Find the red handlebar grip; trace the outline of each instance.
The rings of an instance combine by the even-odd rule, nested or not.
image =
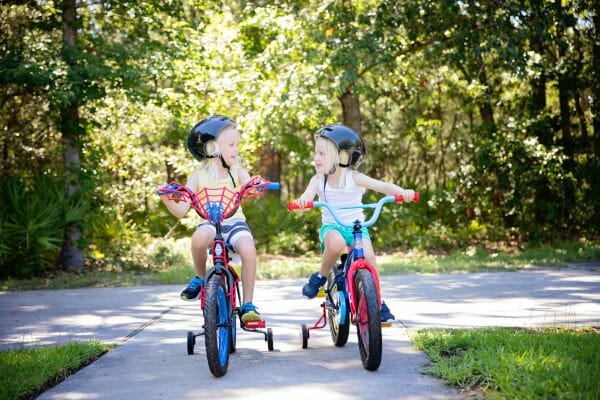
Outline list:
[[[395,195],[395,202],[400,203],[404,202],[405,201],[403,196],[399,194],[397,195]],[[418,192],[414,192],[414,196],[412,200],[414,202],[418,202],[420,198],[420,196]]]
[[[288,201],[288,211],[291,211],[301,209],[308,209],[313,208],[313,201],[308,201],[304,207],[302,207],[296,204],[295,201]]]

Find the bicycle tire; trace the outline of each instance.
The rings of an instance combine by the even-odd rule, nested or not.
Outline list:
[[[236,350],[236,328],[237,322],[236,315],[233,311],[233,308],[232,310],[230,319],[229,334],[229,352],[233,354]]]
[[[327,308],[327,314],[329,327],[333,343],[338,347],[343,347],[347,343],[350,329],[350,307],[347,293],[344,287],[344,283],[335,282],[337,274],[341,272],[339,267],[333,267],[328,277],[327,286],[329,289],[329,295],[333,304],[329,304]]]
[[[356,301],[356,320],[358,343],[362,363],[364,368],[371,371],[377,370],[380,366],[382,355],[381,311],[380,310],[377,289],[373,277],[369,271],[364,269],[359,269],[355,275]]]
[[[218,274],[212,274],[208,279],[205,286],[206,294],[206,298],[204,308],[205,340],[205,349],[209,368],[212,374],[216,377],[222,377],[227,371],[229,362],[231,325],[230,316],[231,316],[230,303],[227,294],[226,286],[222,275]]]

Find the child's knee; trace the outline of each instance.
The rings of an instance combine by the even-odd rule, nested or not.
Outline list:
[[[324,243],[325,251],[331,252],[340,253],[342,252],[346,245],[345,240],[340,236],[338,236],[328,235]]]
[[[253,239],[250,237],[246,236],[238,239],[235,244],[234,248],[235,248],[237,253],[244,258],[249,257],[256,257],[257,253],[255,245]]]
[[[211,243],[213,239],[212,232],[207,230],[202,230],[198,229],[200,230],[195,231],[191,239],[191,245],[194,250],[205,250]]]

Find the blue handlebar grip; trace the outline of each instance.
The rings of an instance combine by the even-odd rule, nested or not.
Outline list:
[[[268,189],[272,190],[276,190],[280,189],[280,183],[278,182],[271,182],[265,187]]]

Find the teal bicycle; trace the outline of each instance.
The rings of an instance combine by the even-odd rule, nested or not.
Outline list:
[[[352,228],[354,240],[352,246],[347,247],[347,252],[341,255],[341,263],[333,267],[328,277],[325,291],[326,299],[321,305],[322,313],[319,319],[309,328],[305,323],[301,327],[302,348],[307,349],[311,330],[324,328],[329,320],[330,333],[335,346],[342,347],[347,343],[351,323],[357,327],[358,345],[362,363],[365,369],[373,371],[378,369],[382,358],[381,301],[379,277],[376,269],[365,260],[363,247],[361,228],[373,226],[379,217],[384,204],[394,202],[400,203],[405,201],[401,195],[384,197],[375,203],[352,206],[334,207],[325,202],[309,202],[303,207],[299,207],[294,201],[288,202],[288,210],[308,209],[316,207],[324,207],[329,210],[331,214],[340,226]],[[336,211],[356,208],[369,209],[375,209],[370,219],[364,222],[357,220],[350,224],[341,220]],[[419,194],[415,192],[414,202],[419,201]]]

